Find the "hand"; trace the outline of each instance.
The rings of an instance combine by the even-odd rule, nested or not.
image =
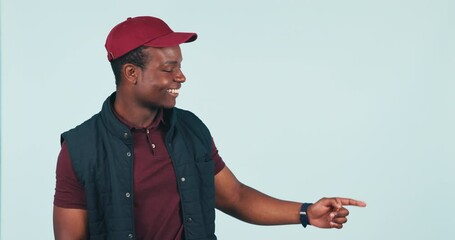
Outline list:
[[[323,198],[318,201],[312,205],[308,207],[307,212],[308,219],[310,224],[317,227],[322,228],[337,228],[339,229],[343,227],[343,224],[347,222],[347,217],[349,213],[347,209],[342,206],[347,205],[362,207],[366,207],[366,203],[359,201],[347,198]]]

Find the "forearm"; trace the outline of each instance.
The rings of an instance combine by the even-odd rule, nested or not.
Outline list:
[[[239,182],[227,166],[215,176],[216,208],[239,219],[250,223],[262,225],[296,224],[300,223],[300,213],[301,203],[281,200],[271,197],[245,185]],[[350,212],[342,205],[349,205],[365,207],[365,203],[357,200],[346,198],[322,198],[307,209],[307,215],[311,225],[322,228],[341,228],[347,220],[346,217]]]
[[[299,215],[301,203],[281,200],[269,196],[243,184],[240,184],[238,197],[234,198],[234,202],[225,205],[226,207],[220,207],[220,209],[230,215],[247,222],[255,224],[264,225],[298,224],[300,221]]]

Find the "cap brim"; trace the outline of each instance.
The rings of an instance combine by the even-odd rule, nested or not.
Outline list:
[[[156,38],[142,45],[145,45],[143,46],[158,47],[168,47],[177,46],[183,43],[186,43],[194,41],[197,39],[197,34],[195,33],[176,32],[172,32],[172,33]]]

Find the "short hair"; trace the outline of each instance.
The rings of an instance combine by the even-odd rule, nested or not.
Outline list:
[[[123,65],[128,64],[132,64],[142,69],[144,69],[147,63],[148,63],[149,57],[146,51],[143,51],[149,47],[143,46],[141,46],[137,48],[116,59],[111,61],[111,65],[113,72],[115,76],[115,83],[117,87],[120,84],[122,76],[122,69]]]

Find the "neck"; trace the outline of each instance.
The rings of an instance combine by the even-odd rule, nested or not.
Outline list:
[[[127,100],[131,98],[124,97],[121,92],[117,91],[116,96],[114,103],[114,109],[118,115],[119,115],[129,123],[136,127],[141,128],[145,128],[149,126],[153,121],[157,114],[159,110],[158,108],[149,108],[141,106],[134,102]]]

